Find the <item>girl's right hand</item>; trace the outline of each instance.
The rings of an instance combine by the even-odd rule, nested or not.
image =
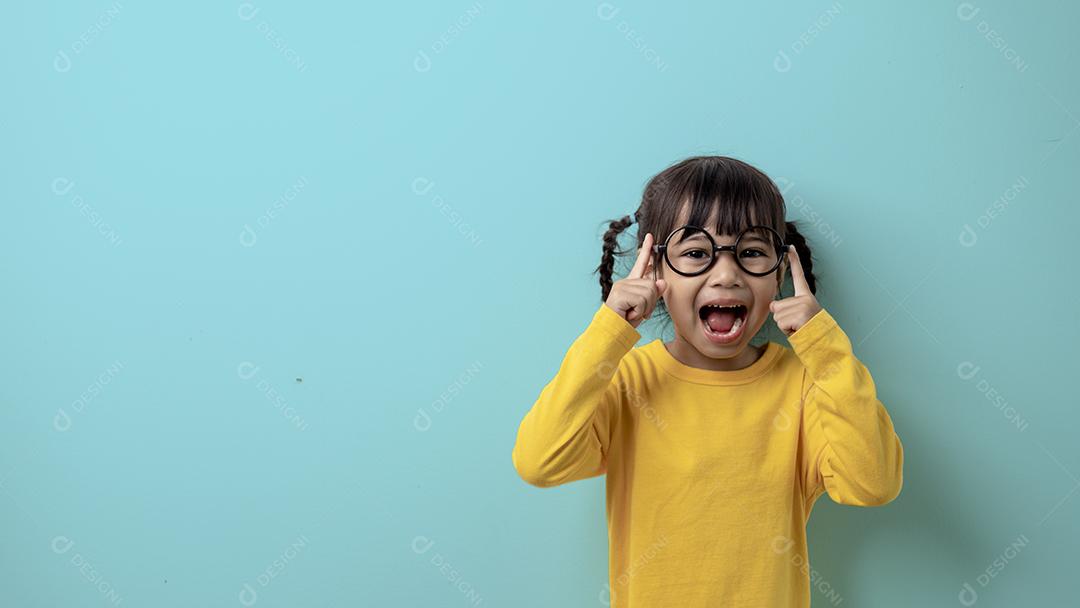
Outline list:
[[[646,319],[650,317],[660,296],[666,291],[667,285],[664,279],[652,279],[647,277],[652,274],[653,266],[651,261],[654,237],[651,233],[647,233],[636,261],[628,276],[613,283],[605,304],[625,318],[635,329]]]

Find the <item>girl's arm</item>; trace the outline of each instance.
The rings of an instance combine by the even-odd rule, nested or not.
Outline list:
[[[512,454],[512,462],[519,475],[530,484],[541,487],[549,487],[605,473],[612,418],[618,410],[620,401],[620,386],[612,380],[624,355],[632,349],[640,337],[637,329],[606,304],[602,304],[586,329],[570,346],[555,377],[544,387],[537,400],[521,422]]]
[[[877,399],[874,381],[867,369],[854,355],[848,337],[823,308],[787,338],[809,375],[803,385],[811,384],[803,395],[803,417],[804,439],[801,457],[805,494],[810,499],[825,490],[836,503],[858,506],[876,506],[891,502],[899,493],[902,486],[903,448],[884,405]]]

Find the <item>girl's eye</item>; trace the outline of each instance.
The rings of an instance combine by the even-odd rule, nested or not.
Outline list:
[[[698,249],[694,249],[686,251],[682,254],[683,256],[698,260],[703,259],[706,255],[704,250]]]
[[[744,257],[757,257],[765,255],[763,251],[756,249],[749,249],[741,251]]]

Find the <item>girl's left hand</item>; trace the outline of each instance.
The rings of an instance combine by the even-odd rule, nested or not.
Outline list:
[[[794,333],[822,309],[809,287],[806,281],[798,254],[794,246],[788,245],[788,258],[794,289],[794,296],[772,301],[769,308],[778,327],[788,336]]]

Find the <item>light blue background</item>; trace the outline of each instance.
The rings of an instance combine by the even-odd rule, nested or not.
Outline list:
[[[0,605],[21,606],[238,606],[247,584],[260,606],[603,606],[607,551],[602,477],[543,491],[519,480],[509,458],[519,423],[597,307],[600,222],[633,212],[648,177],[692,154],[732,154],[762,168],[786,187],[790,218],[810,227],[822,302],[852,339],[906,445],[905,488],[894,504],[871,510],[818,502],[810,524],[811,566],[853,607],[953,606],[965,582],[979,593],[978,606],[1074,605],[1076,551],[1080,546],[1076,378],[1076,168],[1080,159],[1077,6],[1066,3],[715,3],[355,3],[202,2],[167,5],[107,2],[6,4],[2,39],[2,339],[0,405]],[[1023,546],[1000,570],[993,562],[1021,537]]]

